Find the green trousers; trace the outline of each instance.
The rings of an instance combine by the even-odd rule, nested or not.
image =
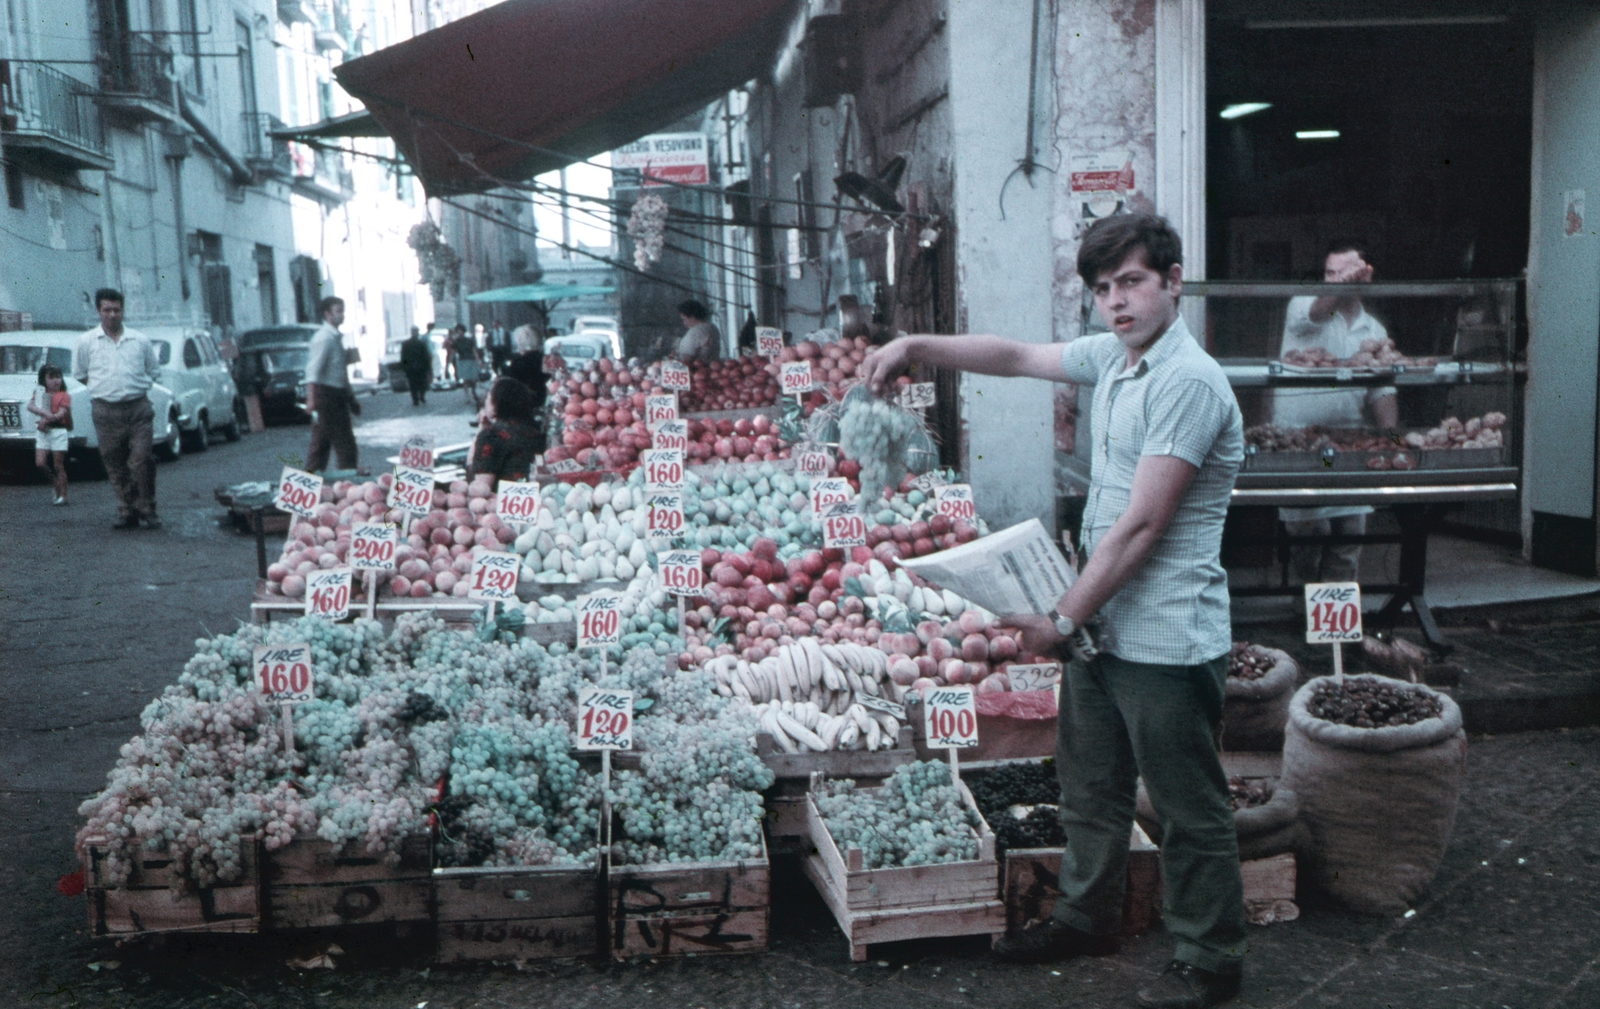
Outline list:
[[[1055,918],[1079,930],[1100,935],[1115,934],[1121,923],[1137,778],[1142,777],[1160,823],[1164,924],[1177,940],[1175,958],[1205,970],[1229,969],[1242,959],[1246,940],[1237,840],[1227,786],[1213,738],[1221,717],[1226,677],[1226,656],[1192,667],[1129,662],[1104,653],[1090,663],[1069,662],[1061,687],[1056,750],[1066,845],[1061,864]]]

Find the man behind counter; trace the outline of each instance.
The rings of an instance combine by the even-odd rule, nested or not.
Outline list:
[[[1241,413],[1222,369],[1197,343],[1176,311],[1182,279],[1180,239],[1163,217],[1133,213],[1102,219],[1085,232],[1076,265],[1110,331],[1062,344],[1023,343],[994,336],[911,336],[892,341],[865,358],[862,372],[876,391],[911,363],[1093,386],[1094,455],[1081,535],[1088,562],[1050,616],[1009,616],[1032,652],[1073,653],[1061,686],[1056,750],[1066,844],[1053,918],[997,942],[995,954],[1017,963],[1113,953],[1117,948],[1137,778],[1142,776],[1161,825],[1164,921],[1177,940],[1174,962],[1138,996],[1144,1006],[1187,1009],[1216,1005],[1238,993],[1245,932],[1237,841],[1227,786],[1213,738],[1221,717],[1231,633],[1226,575],[1219,561],[1223,524],[1243,449]],[[1103,622],[1099,654],[1082,643],[1082,629],[1098,613]]]

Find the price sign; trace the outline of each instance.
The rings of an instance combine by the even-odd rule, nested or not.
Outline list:
[[[530,525],[536,522],[542,503],[539,485],[535,482],[513,482],[503,481],[499,484],[496,501],[496,512],[505,522],[521,525]]]
[[[403,444],[399,457],[399,465],[404,467],[431,471],[434,466],[434,442],[432,436],[418,435],[410,438]]]
[[[1039,663],[1037,664],[1015,664],[1006,668],[1010,691],[1050,690],[1060,682],[1061,666],[1056,663]]]
[[[855,494],[847,478],[834,477],[814,480],[811,485],[811,501],[814,514],[821,516],[833,505],[853,502]]]
[[[578,708],[576,749],[582,750],[631,749],[633,715],[633,696],[631,691],[586,686],[580,692]]]
[[[658,450],[671,450],[686,451],[688,446],[687,422],[680,419],[661,421],[652,428],[652,448]]]
[[[913,482],[914,487],[926,494],[934,493],[939,487],[945,486],[948,482],[939,470],[932,470],[917,477]]]
[[[577,602],[577,648],[596,647],[618,643],[621,636],[620,606],[622,597],[621,593],[601,592],[582,597]]]
[[[972,688],[968,686],[945,686],[929,691],[924,701],[926,742],[929,748],[970,748],[978,746],[976,712]]]
[[[677,396],[674,392],[660,395],[651,395],[646,397],[645,412],[645,419],[647,426],[666,420],[674,420],[678,418]]]
[[[796,472],[809,477],[824,477],[832,470],[833,460],[827,452],[809,450],[800,452],[795,456],[796,462]]]
[[[795,362],[786,362],[780,365],[781,392],[785,395],[796,395],[811,391],[814,387],[811,364],[809,360]]]
[[[309,701],[313,698],[313,671],[310,645],[305,643],[283,645],[267,645],[254,647],[253,666],[256,684],[263,700],[269,703],[295,703]]]
[[[758,354],[770,357],[775,357],[781,354],[784,345],[782,331],[774,327],[758,327],[756,331],[756,347]]]
[[[684,483],[684,473],[683,452],[679,450],[654,449],[643,452],[640,457],[647,491],[659,489],[669,491],[681,491]]]
[[[473,551],[472,566],[469,577],[469,599],[515,600],[521,562],[521,557],[513,553],[486,550],[478,548]]]
[[[975,518],[975,508],[971,486],[967,484],[947,484],[935,490],[936,513],[947,516],[955,520],[962,520],[970,522]]]
[[[901,722],[905,721],[907,715],[903,706],[894,702],[881,698],[862,693],[855,696],[855,703],[859,703],[869,710],[883,712]]]
[[[647,539],[652,541],[673,540],[684,531],[685,521],[682,503],[682,494],[674,492],[651,493],[647,498],[646,505],[648,509],[647,530]]]
[[[576,473],[582,470],[582,466],[573,459],[564,459],[550,465],[548,468],[551,473],[558,474]]]
[[[391,570],[395,568],[395,552],[397,547],[398,531],[396,525],[384,523],[360,523],[353,526],[351,544],[348,555],[351,567],[356,570]]]
[[[691,387],[691,377],[689,368],[681,362],[665,359],[662,363],[661,378],[661,384],[665,389],[677,391],[688,391]]]
[[[316,507],[319,503],[323,482],[321,477],[286,465],[283,470],[274,498],[274,505],[281,510],[306,518],[314,517]]]
[[[1308,643],[1360,642],[1363,638],[1362,612],[1359,584],[1354,582],[1307,584],[1304,588],[1307,625],[1306,639]]]
[[[701,557],[697,551],[669,551],[660,555],[660,576],[663,588],[670,594],[682,596],[692,596],[700,594],[703,584],[703,577]]]
[[[432,471],[397,466],[394,481],[390,489],[389,506],[414,517],[425,517],[432,508],[434,481]]]
[[[821,513],[823,524],[825,547],[830,549],[859,546],[865,546],[867,532],[864,520],[857,512],[854,502],[841,502],[830,506]]]
[[[307,576],[305,594],[305,611],[307,616],[319,616],[334,621],[343,620],[348,616],[352,573],[349,567],[311,571]]]
[[[900,391],[899,404],[904,409],[926,409],[934,406],[936,397],[934,383],[914,383],[906,386]]]

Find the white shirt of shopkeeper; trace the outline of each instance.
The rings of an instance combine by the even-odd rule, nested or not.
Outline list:
[[[124,328],[116,341],[107,335],[100,325],[81,336],[75,347],[72,373],[75,378],[86,385],[91,400],[113,403],[128,402],[145,399],[152,384],[158,379],[160,372],[159,356],[152,342],[140,331]]]
[[[305,376],[305,382],[321,385],[349,388],[347,360],[341,334],[331,324],[324,322],[312,338]]]
[[[1379,397],[1397,394],[1393,386],[1369,389],[1354,387],[1335,389],[1278,388],[1273,391],[1273,419],[1276,424],[1292,427],[1319,426],[1346,429],[1365,429],[1370,427],[1365,410]],[[1315,299],[1309,295],[1291,298],[1288,306],[1280,356],[1292,350],[1323,350],[1342,360],[1359,353],[1363,341],[1387,339],[1386,328],[1363,309],[1351,321],[1337,309],[1326,322],[1318,323],[1310,319],[1310,310]]]
[[[1143,456],[1174,456],[1198,468],[1165,532],[1143,565],[1102,608],[1102,648],[1125,661],[1191,666],[1225,655],[1232,643],[1227,576],[1219,560],[1222,531],[1236,475],[1243,458],[1243,424],[1236,398],[1219,364],[1199,346],[1180,316],[1131,368],[1126,365],[1126,348],[1113,332],[1084,336],[1062,347],[1062,366],[1068,381],[1094,388],[1089,424],[1093,446],[1091,480],[1081,527],[1086,556],[1128,508],[1135,469]]]

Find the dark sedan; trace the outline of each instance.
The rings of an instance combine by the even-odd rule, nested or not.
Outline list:
[[[307,325],[268,327],[245,331],[235,338],[240,353],[235,365],[235,382],[243,395],[253,391],[260,396],[264,419],[299,421],[308,419],[304,407],[304,376],[309,356],[309,344],[317,328]]]

